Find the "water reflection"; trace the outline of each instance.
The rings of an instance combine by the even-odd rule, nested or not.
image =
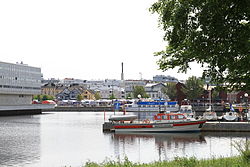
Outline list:
[[[157,155],[158,155],[158,160],[166,160],[171,159],[174,157],[170,155],[168,158],[168,154],[173,151],[177,151],[177,152],[181,150],[181,155],[185,155],[190,153],[186,152],[193,144],[197,145],[198,143],[202,144],[206,144],[206,141],[203,135],[199,133],[138,133],[115,133],[111,135],[111,137],[114,143],[114,152],[118,159],[122,159],[121,155],[126,154],[126,149],[129,149],[128,146],[133,146],[139,150],[133,150],[138,152],[139,160],[140,162],[141,156],[141,152],[144,151],[147,146],[142,146],[146,144],[154,143],[154,147]],[[151,153],[149,154],[152,154],[152,150]]]
[[[0,117],[0,131],[1,135],[0,142],[0,166],[23,166],[26,164],[30,164],[34,163],[39,160],[40,156],[40,128],[39,117],[33,116],[20,116],[18,117]]]

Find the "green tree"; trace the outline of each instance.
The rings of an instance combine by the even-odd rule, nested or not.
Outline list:
[[[94,95],[95,99],[97,100],[101,99],[101,96],[99,92],[96,92]]]
[[[195,99],[200,98],[200,97],[204,91],[203,85],[204,87],[204,81],[194,76],[190,77],[189,77],[185,84],[185,88],[183,88],[183,91],[186,95],[188,100],[192,100]]]
[[[80,94],[78,94],[77,97],[77,101],[79,101],[83,100],[83,96]]]
[[[167,87],[162,89],[164,90],[162,90],[164,94],[165,94],[172,100],[176,100],[177,96],[176,83],[167,83],[166,86]]]
[[[133,89],[133,97],[136,98],[137,98],[139,94],[140,94],[142,98],[148,98],[149,97],[146,92],[143,86],[134,86]]]
[[[213,88],[211,92],[212,92],[211,95],[212,100],[216,101],[214,100],[218,99],[219,99],[219,97],[220,89],[219,89],[215,87],[216,88]]]
[[[190,67],[190,62],[196,62],[200,64],[208,70],[203,72],[204,76],[209,75],[213,82],[223,84],[229,89],[242,89],[240,90],[250,89],[250,70],[249,66],[250,58],[250,5],[249,0],[241,0],[237,1],[233,0],[159,0],[151,6],[150,11],[159,15],[159,24],[165,32],[164,40],[168,42],[168,46],[162,51],[155,53],[155,55],[160,56],[158,63],[160,69],[165,70],[177,67],[180,72],[186,72]]]
[[[42,95],[42,101],[49,100],[49,96],[47,95]]]
[[[32,98],[35,99],[39,101],[40,101],[43,100],[41,101],[48,100],[54,100],[54,96],[48,95],[42,94],[44,95],[36,95]]]
[[[131,93],[128,93],[127,97],[125,98],[127,99],[131,99],[133,97]]]
[[[116,99],[115,95],[112,93],[109,98],[109,99],[113,100],[111,99]]]
[[[32,98],[39,101],[41,101],[41,95],[36,95]]]

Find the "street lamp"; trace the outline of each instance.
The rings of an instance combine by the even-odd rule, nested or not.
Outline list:
[[[137,96],[139,100],[138,101],[138,120],[140,120],[140,102],[139,104],[141,97],[141,95],[139,93],[138,96]]]
[[[244,95],[246,99],[246,110],[248,113],[248,93],[245,93]]]

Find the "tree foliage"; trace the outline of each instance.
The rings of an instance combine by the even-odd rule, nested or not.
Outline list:
[[[163,88],[163,93],[167,95],[171,100],[176,100],[177,98],[177,94],[176,83],[167,83],[166,86],[166,88]]]
[[[101,99],[101,96],[99,92],[96,92],[94,95],[95,99],[97,100]]]
[[[80,94],[78,94],[77,97],[77,101],[79,101],[83,100],[83,96]]]
[[[203,94],[204,90],[203,85],[204,85],[204,81],[194,76],[188,78],[185,84],[185,88],[183,88],[183,91],[186,95],[188,100],[198,99]]]
[[[134,86],[133,90],[133,94],[134,98],[137,98],[139,94],[140,94],[142,98],[148,98],[149,97],[146,92],[143,86]]]
[[[117,98],[115,96],[113,92],[109,97],[109,99],[110,99],[112,100]]]
[[[39,101],[50,100],[54,100],[54,97],[50,95],[42,94],[44,95],[36,95],[32,98]]]
[[[150,12],[159,14],[159,24],[165,32],[164,40],[168,41],[168,45],[165,50],[158,52],[155,54],[161,57],[158,63],[160,69],[165,70],[177,67],[180,72],[186,72],[190,67],[190,62],[196,62],[201,64],[206,69],[203,73],[211,78],[213,82],[226,84],[227,88],[232,89],[242,89],[240,90],[250,89],[250,70],[249,66],[250,58],[250,5],[249,0],[177,0],[159,0],[150,7]]]

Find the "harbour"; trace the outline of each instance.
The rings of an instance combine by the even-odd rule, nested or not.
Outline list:
[[[234,156],[239,154],[237,150],[231,145],[235,142],[248,140],[250,137],[250,132],[220,132],[180,133],[182,134],[175,133],[167,134],[143,133],[137,134],[125,133],[121,134],[102,132],[102,125],[104,122],[104,112],[42,112],[44,114],[24,116],[0,117],[0,130],[2,135],[0,141],[1,155],[0,162],[0,166],[5,166],[12,167],[16,166],[29,167],[37,167],[44,166],[48,167],[63,166],[72,166],[77,167],[81,166],[88,161],[102,162],[106,159],[115,160],[127,158],[133,162],[147,163],[160,160],[172,160],[176,157],[190,157],[194,156],[200,159],[204,158],[225,157]],[[106,112],[106,119],[111,116],[114,112]]]

